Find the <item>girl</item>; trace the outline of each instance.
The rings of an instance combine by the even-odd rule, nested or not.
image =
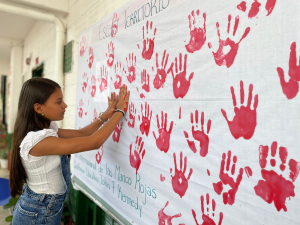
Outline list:
[[[11,196],[21,195],[15,207],[13,214],[13,225],[29,225],[36,224],[59,225],[62,216],[64,201],[69,191],[70,177],[70,154],[96,149],[100,148],[113,131],[126,112],[130,93],[125,85],[122,86],[118,95],[112,93],[110,99],[108,96],[108,108],[104,113],[100,113],[98,119],[89,125],[79,130],[59,129],[54,121],[62,120],[67,106],[63,100],[63,95],[60,86],[55,82],[51,80],[43,78],[32,78],[24,83],[19,98],[17,118],[15,123],[13,140],[11,164],[10,181]],[[107,121],[106,125],[100,126]]]

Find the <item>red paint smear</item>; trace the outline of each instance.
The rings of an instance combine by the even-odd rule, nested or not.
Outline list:
[[[142,160],[144,156],[146,151],[143,148],[144,142],[142,141],[142,137],[137,136],[136,139],[135,146],[135,148],[132,155],[132,144],[134,143],[131,143],[130,148],[130,165],[134,168],[136,169],[136,175],[137,173],[139,168]]]
[[[282,164],[281,162],[280,168],[283,172],[284,171],[286,167],[285,165],[288,153],[286,148],[282,147],[279,147],[279,156],[281,160]]]
[[[89,56],[88,63],[88,67],[91,69],[94,59],[94,53],[92,48],[90,46],[89,51]]]
[[[247,106],[242,105],[240,108],[236,107],[236,98],[235,96],[233,87],[231,87],[231,89],[235,115],[232,121],[229,121],[225,110],[221,109],[221,111],[228,124],[231,133],[235,139],[242,137],[247,140],[249,140],[253,135],[257,124],[256,117],[256,111],[258,104],[258,95],[255,95],[254,100],[253,111],[251,108],[252,94],[253,90],[253,86],[251,83],[249,86],[249,90],[248,101]],[[239,83],[242,87],[243,83],[243,82]]]
[[[84,109],[80,108],[78,114],[78,115],[81,119],[83,115],[83,110]]]
[[[203,17],[204,21],[203,24],[203,28],[198,28],[194,26],[196,21],[194,11],[192,11],[190,15],[188,17],[189,21],[190,35],[190,40],[188,44],[184,46],[186,47],[186,49],[189,53],[193,53],[196,51],[200,50],[205,43],[206,41],[206,15],[207,14],[203,13]],[[199,16],[198,12],[200,11],[196,11]]]
[[[179,108],[179,119],[181,119],[181,105]]]
[[[147,92],[151,91],[150,90],[150,85],[149,87],[150,81],[149,73],[148,75],[147,72],[145,69],[141,72],[141,77],[142,89],[146,91]]]
[[[267,161],[267,159],[266,161],[268,155],[269,147],[267,146],[260,145],[259,148],[259,162],[260,166],[262,169],[266,167]]]
[[[177,218],[182,216],[181,213],[179,213],[173,216],[166,215],[164,212],[164,209],[168,206],[169,202],[168,200],[165,205],[158,213],[158,217],[159,221],[158,220],[158,225],[172,225],[172,219]]]
[[[244,12],[246,11],[246,3],[247,2],[243,1],[237,6],[238,9]]]
[[[271,156],[274,157],[275,157],[277,149],[277,143],[278,142],[274,141],[271,146]]]
[[[165,176],[164,178],[162,174],[161,173],[160,178],[161,182],[164,182],[165,180]]]
[[[150,128],[151,123],[150,123],[152,116],[152,109],[151,111],[149,107],[149,103],[148,105],[146,101],[145,103],[145,114],[143,114],[143,104],[141,104],[142,121],[140,125],[140,130],[142,134],[146,134],[146,136],[148,136]]]
[[[120,126],[120,123],[118,123],[118,124],[114,130],[114,132],[112,136],[113,140],[113,141],[118,143],[120,138],[120,135],[123,124],[123,121]]]
[[[188,134],[185,130],[184,133],[185,136],[190,149],[195,153],[197,152],[197,151],[194,141],[190,141],[189,138],[188,140],[189,136]]]
[[[212,48],[212,45],[209,41],[208,46],[210,48]]]
[[[164,114],[162,110],[161,115],[161,127],[159,121],[159,117],[160,116],[156,115],[157,120],[157,124],[159,136],[157,139],[155,133],[153,130],[153,134],[156,141],[156,145],[160,151],[162,151],[166,153],[168,152],[170,145],[170,136],[172,131],[173,125],[174,122],[172,120],[170,124],[169,130],[167,130],[167,113]]]
[[[250,167],[245,167],[245,171],[248,177],[248,178],[252,176],[253,172],[252,174],[252,171]]]
[[[161,62],[161,66],[159,65],[158,60],[158,53],[156,53],[156,64],[157,72],[154,79],[153,83],[155,88],[158,89],[163,88],[166,80],[167,75],[166,71],[166,67],[168,62],[169,54],[166,55],[166,50],[164,50],[164,52],[163,57]],[[155,69],[152,66],[153,70]]]
[[[299,174],[300,170],[300,162],[298,162],[293,159],[292,158],[289,162],[290,176],[289,176],[292,181],[295,182],[295,181]]]
[[[143,25],[143,46],[142,55],[143,59],[148,60],[150,60],[153,54],[154,48],[154,42],[156,31],[156,27],[154,30],[154,34],[153,38],[145,38],[145,37],[144,33],[145,29]],[[152,26],[153,22],[151,21],[150,25],[150,29],[148,29],[149,20],[148,22],[147,20],[146,27],[146,31],[148,35],[148,32],[152,31]]]
[[[98,151],[95,157],[96,157],[97,164],[100,164],[101,161],[104,153],[104,151],[102,151],[101,155],[99,151]]]
[[[83,114],[87,115],[87,112],[86,112]]]
[[[265,10],[266,9],[268,13],[267,16],[269,16],[272,12],[275,6],[276,2],[276,0],[268,0],[265,6]]]
[[[207,168],[207,172],[208,176],[210,176],[210,172]]]
[[[144,99],[145,97],[145,95],[144,94],[140,94],[140,98]]]
[[[184,157],[184,167],[182,170],[182,160],[183,162],[182,156],[183,158],[182,152],[180,152],[180,171],[177,167],[176,159],[176,155],[174,152],[173,154],[175,169],[175,174],[173,177],[171,174],[172,180],[172,185],[174,192],[178,194],[180,197],[181,198],[184,196],[188,187],[188,180],[189,180],[191,175],[192,175],[193,170],[191,167],[187,178],[186,179],[185,175],[187,164],[187,157]]]
[[[252,3],[251,8],[249,11],[248,16],[249,20],[250,19],[254,18],[259,13],[259,9],[261,5],[262,4],[256,1],[258,0],[256,0]]]

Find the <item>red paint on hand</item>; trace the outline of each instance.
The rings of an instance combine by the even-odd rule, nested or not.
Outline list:
[[[113,140],[113,141],[118,143],[120,139],[120,135],[123,124],[123,121],[120,126],[120,123],[118,123],[118,124],[114,130],[114,132],[112,136]]]
[[[231,175],[229,174],[231,161],[231,151],[229,150],[227,154],[227,156],[226,169],[227,173],[225,173],[225,168],[226,154],[224,153],[223,152],[222,157],[220,169],[220,176],[219,174],[220,181],[217,183],[213,183],[213,185],[215,192],[219,195],[223,192],[223,196],[223,201],[226,206],[226,204],[233,205],[235,201],[235,196],[237,192],[242,179],[243,173],[244,172],[243,168],[240,168],[236,181],[234,181],[233,177],[235,173],[235,166],[237,161],[237,157],[235,155],[233,158],[233,163],[231,169]],[[223,191],[223,184],[225,185],[229,185],[231,189],[227,192],[224,192]]]
[[[141,104],[142,121],[140,125],[140,130],[142,134],[146,134],[146,136],[148,136],[150,129],[152,114],[152,109],[150,112],[149,106],[150,108],[149,103],[148,105],[146,101],[145,104],[145,114],[143,114],[143,104]]]
[[[127,57],[126,58],[127,65],[128,69],[128,74],[127,78],[129,82],[130,83],[131,83],[136,80],[136,55],[135,57],[133,53],[130,54],[129,52],[129,61]]]
[[[168,152],[170,145],[170,136],[172,131],[173,125],[173,121],[171,121],[169,129],[169,131],[167,131],[167,113],[164,114],[162,110],[161,115],[161,127],[159,121],[159,117],[160,116],[156,115],[157,120],[157,124],[159,136],[157,139],[155,133],[153,130],[153,134],[156,141],[156,146],[162,151],[166,153]]]
[[[190,87],[190,82],[193,77],[194,73],[194,72],[191,73],[188,79],[186,79],[187,61],[187,54],[185,54],[184,59],[184,66],[182,69],[182,55],[180,52],[179,59],[179,68],[177,65],[177,56],[175,59],[175,67],[176,77],[174,74],[173,68],[174,64],[173,61],[168,71],[168,73],[171,72],[173,79],[173,90],[174,96],[177,100],[179,98],[183,98],[187,93]]]
[[[135,146],[135,148],[132,154],[132,150],[133,146],[132,145],[133,143],[130,144],[130,165],[134,168],[136,169],[136,175],[138,171],[141,163],[141,161],[144,157],[145,153],[145,149],[143,149],[144,143],[142,140],[142,137],[137,136],[136,139]]]
[[[181,198],[184,196],[188,188],[188,181],[190,178],[193,172],[193,170],[191,167],[187,178],[186,179],[185,175],[187,164],[187,157],[184,157],[184,163],[183,167],[185,168],[182,168],[182,164],[183,160],[182,159],[183,155],[181,151],[180,154],[180,170],[178,169],[176,161],[176,155],[174,151],[173,155],[174,159],[175,170],[175,174],[173,177],[171,174],[172,180],[172,185],[174,192],[178,194],[180,197]]]
[[[131,101],[131,104],[129,106],[129,117],[130,121],[128,121],[128,126],[132,128],[134,128],[135,122],[136,110],[134,105]]]
[[[116,80],[114,83],[115,90],[116,89],[120,89],[120,88],[122,85],[122,78],[123,74],[127,73],[126,72],[124,68],[123,67],[123,71],[122,68],[121,63],[117,62],[117,64],[115,64],[115,68]]]
[[[102,92],[107,89],[107,83],[108,73],[107,68],[103,65],[100,69],[101,78],[101,82],[99,88],[101,92]]]
[[[115,50],[113,42],[111,41],[109,45],[108,43],[108,53],[106,53],[107,62],[107,66],[110,67],[112,67],[114,62],[114,50]]]
[[[146,91],[146,92],[150,92],[150,82],[149,73],[148,75],[146,69],[142,69],[144,70],[141,72],[141,77],[142,89]]]
[[[177,218],[182,216],[181,213],[179,213],[173,216],[166,215],[164,212],[164,209],[168,206],[169,202],[168,200],[165,205],[158,213],[158,225],[172,225],[172,219]]]
[[[200,50],[205,43],[206,41],[206,15],[207,14],[203,13],[203,20],[204,18],[203,24],[203,28],[201,27],[197,27],[198,24],[195,23],[199,21],[195,21],[197,20],[195,19],[200,17],[200,10],[197,10],[195,15],[194,9],[188,17],[189,21],[190,35],[190,40],[188,44],[184,46],[186,47],[186,49],[189,53],[193,53],[196,51]]]
[[[252,111],[251,106],[253,87],[251,83],[249,86],[249,92],[247,105],[246,108],[243,104],[239,109],[236,105],[236,97],[234,91],[234,89],[231,85],[231,92],[232,96],[235,115],[232,121],[229,121],[225,110],[221,109],[221,111],[228,124],[231,133],[235,139],[242,137],[247,140],[249,140],[253,135],[254,134],[257,123],[257,118],[256,120],[257,115],[256,111],[258,104],[258,95],[256,94],[254,98],[254,108]],[[240,81],[240,86],[241,104],[245,103],[244,102],[244,90],[243,81]]]
[[[161,66],[159,65],[158,60],[158,53],[156,53],[156,64],[157,72],[153,81],[154,86],[156,89],[163,88],[166,80],[167,75],[166,68],[168,62],[169,54],[166,55],[166,50],[164,50],[163,58],[162,59]]]
[[[153,36],[152,33],[153,27],[153,23],[151,20],[150,25],[148,20],[146,23],[146,24],[146,30],[144,26],[143,27],[143,46],[142,57],[146,60],[150,60],[153,54],[154,48],[154,41],[156,33],[156,28],[154,28]]]
[[[219,38],[219,48],[217,52],[213,52],[213,54],[215,61],[218,66],[226,66],[228,69],[232,65],[234,61],[238,51],[240,42],[245,38],[246,38],[250,31],[250,27],[247,27],[242,37],[239,42],[235,43],[233,40],[228,37],[226,40],[222,40],[220,34],[219,25],[218,21],[216,24],[218,36]],[[233,32],[233,36],[235,36],[237,28],[238,28],[239,21],[239,17],[238,15],[235,19],[235,23]],[[227,34],[229,35],[231,19],[231,15],[229,15],[228,18],[228,25]],[[230,47],[230,51],[225,55],[223,51],[224,46],[228,46]]]

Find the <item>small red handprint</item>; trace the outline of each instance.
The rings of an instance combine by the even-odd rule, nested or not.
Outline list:
[[[269,152],[269,147],[261,145],[259,148],[259,159],[260,167],[262,168],[261,172],[263,180],[259,180],[257,185],[254,188],[256,194],[269,204],[273,202],[278,212],[282,209],[286,212],[287,211],[286,202],[287,199],[291,199],[291,197],[295,197],[294,186],[293,182],[295,182],[299,174],[300,170],[300,162],[298,162],[293,159],[289,159],[290,180],[285,179],[280,173],[280,175],[273,170],[266,170],[267,163],[267,159]],[[286,168],[286,164],[288,153],[287,148],[283,147],[279,147],[279,152],[277,150],[277,143],[278,142],[274,141],[271,146],[271,155],[270,164],[273,169],[276,165],[276,160],[274,158],[278,152],[280,157],[281,163],[279,167],[282,172],[284,172]]]
[[[173,177],[171,174],[172,180],[172,185],[174,192],[178,194],[180,197],[181,198],[184,196],[188,188],[188,181],[190,178],[193,172],[193,170],[191,167],[187,178],[186,179],[185,175],[187,164],[187,158],[185,155],[184,160],[184,167],[182,171],[182,159],[183,155],[181,151],[180,154],[180,170],[178,170],[176,160],[176,155],[174,151],[173,155],[174,159],[175,170],[175,174]]]
[[[132,121],[128,121],[128,126],[132,128],[134,128],[135,122],[135,120],[136,110],[134,105],[131,101],[131,104],[129,106],[129,119],[133,121],[131,122]]]
[[[83,83],[81,83],[82,88],[82,92],[85,93],[87,86],[89,77],[88,79],[87,74],[88,73],[84,73],[83,78]]]
[[[100,164],[101,161],[103,156],[104,152],[103,146],[101,146],[99,150],[101,150],[99,151],[101,152],[97,151],[96,158],[97,163]]]
[[[153,134],[156,141],[156,146],[162,151],[166,153],[168,152],[170,144],[170,136],[172,131],[173,125],[173,121],[171,121],[169,129],[169,131],[167,131],[167,113],[164,114],[162,110],[161,115],[161,125],[160,127],[159,121],[159,117],[160,116],[156,115],[157,120],[157,124],[159,136],[157,139],[155,133],[153,130]]]
[[[84,103],[82,99],[80,99],[79,102],[79,108],[76,108],[79,110],[78,115],[81,119],[83,116],[83,109],[82,109],[84,105]]]
[[[242,137],[247,140],[249,140],[253,135],[254,134],[257,123],[257,115],[256,111],[258,104],[258,95],[256,94],[254,98],[254,100],[253,111],[251,108],[252,94],[253,90],[253,86],[251,83],[249,86],[249,92],[247,105],[246,108],[243,104],[239,109],[237,106],[236,97],[234,91],[234,89],[231,85],[231,92],[232,96],[235,115],[232,121],[229,121],[225,110],[221,109],[221,111],[228,124],[231,133],[235,139]],[[244,102],[244,92],[243,81],[240,81],[240,90],[241,104],[245,103]]]
[[[172,73],[173,81],[173,90],[174,96],[176,99],[180,97],[181,98],[182,98],[186,95],[188,91],[190,86],[190,82],[193,77],[194,73],[194,72],[191,73],[188,79],[186,79],[187,59],[187,54],[185,54],[184,61],[184,66],[182,69],[182,55],[180,52],[179,57],[179,68],[177,65],[177,56],[175,59],[175,68],[176,76],[174,76],[173,68],[174,64],[173,61],[168,71],[168,73],[170,72]]]
[[[194,119],[193,113],[191,113],[192,133],[194,139],[200,142],[200,154],[203,158],[204,157],[207,155],[209,146],[209,139],[208,135],[210,131],[211,125],[211,120],[209,119],[207,123],[207,135],[205,132],[203,128],[204,122],[204,112],[201,113],[201,130],[202,131],[198,130],[199,123],[199,119],[198,110],[196,110],[195,113],[195,120]],[[190,142],[188,133],[185,131],[184,130],[184,134],[187,140],[189,146],[191,150],[195,153],[197,152],[196,146],[194,141],[191,141]],[[195,131],[195,126],[198,129],[196,130]],[[194,125],[194,120],[195,122],[195,124]]]
[[[113,37],[117,34],[118,28],[118,23],[119,17],[118,19],[117,13],[114,13],[114,15],[112,21],[111,33],[111,37]]]
[[[94,75],[92,75],[91,82],[92,87],[91,88],[91,97],[95,97],[96,91],[96,79]]]
[[[133,53],[131,55],[129,52],[129,61],[126,56],[126,60],[128,69],[128,74],[127,78],[130,83],[133,83],[131,82],[135,81],[136,77],[136,55],[135,57]]]
[[[145,32],[145,28],[143,25],[143,46],[142,57],[146,60],[150,60],[153,54],[154,48],[154,41],[156,33],[156,28],[154,28],[153,36],[152,33],[153,27],[153,23],[151,20],[150,24],[150,28],[149,25],[149,21],[147,21],[146,24],[146,35]]]
[[[163,89],[166,79],[167,75],[166,68],[168,62],[169,54],[166,55],[166,51],[165,49],[163,56],[161,64],[161,68],[159,67],[158,58],[158,53],[156,53],[156,64],[157,72],[153,82],[155,88],[158,89],[162,87]]]
[[[83,56],[85,52],[87,47],[86,46],[86,38],[87,37],[83,36],[80,42],[80,56],[82,57]]]
[[[146,92],[150,92],[150,84],[149,86],[150,81],[149,74],[148,75],[146,69],[142,69],[144,70],[141,72],[141,77],[142,89],[146,91]]]
[[[287,99],[292,99],[298,95],[299,89],[300,73],[300,65],[297,66],[296,44],[296,43],[297,42],[293,42],[291,45],[290,49],[291,49],[290,53],[289,66],[289,70],[288,74],[290,78],[288,82],[285,81],[283,68],[278,67],[277,70],[278,74],[282,88],[283,93],[286,95]],[[300,61],[300,56],[299,58],[299,63]]]
[[[202,218],[203,222],[201,225],[212,225],[216,225],[216,224],[213,219],[215,210],[216,204],[214,199],[212,199],[212,217],[213,218],[209,217],[209,202],[210,198],[208,192],[206,195],[206,205],[205,207],[205,202],[203,194],[200,198],[201,202],[201,204]],[[221,225],[222,223],[223,218],[223,214],[221,211],[219,215],[219,220],[218,225]],[[196,213],[192,208],[192,213],[195,221],[197,225],[200,225],[196,218]],[[206,213],[205,211],[206,208]]]
[[[90,46],[89,51],[89,56],[88,63],[88,67],[91,69],[94,59],[94,53],[92,48]]]
[[[227,68],[231,67],[234,61],[238,51],[240,42],[245,38],[246,38],[250,31],[250,27],[247,27],[242,37],[238,43],[237,41],[237,43],[228,37],[226,40],[222,40],[220,34],[219,25],[218,21],[216,24],[218,36],[219,38],[219,48],[217,52],[213,52],[213,54],[215,61],[218,66],[223,66],[223,65],[227,66]],[[235,21],[233,33],[233,37],[235,37],[236,31],[238,27],[239,21],[239,16],[235,17]],[[227,34],[229,35],[231,19],[231,15],[228,15],[228,25]],[[222,49],[226,46],[230,46],[230,51],[225,55]]]
[[[172,225],[172,220],[175,218],[181,217],[182,216],[181,213],[179,213],[173,216],[166,215],[164,211],[167,206],[168,206],[169,202],[168,200],[165,205],[158,213],[158,225]]]
[[[101,92],[102,92],[107,89],[107,83],[108,73],[107,68],[103,65],[100,69],[101,78],[101,82],[99,88]]]
[[[122,71],[121,61],[120,64],[118,61],[116,65],[115,63],[115,67],[116,81],[115,80],[114,84],[115,89],[120,89],[120,88],[122,84],[122,78],[123,74],[125,74],[126,73],[124,68],[124,66]]]
[[[196,19],[200,18],[200,10],[198,9],[195,14],[194,9],[188,17],[189,21],[190,35],[190,40],[188,44],[184,46],[187,48],[186,49],[189,53],[193,53],[196,51],[200,50],[205,43],[206,41],[206,15],[207,14],[203,13],[203,17],[204,21],[203,22],[203,28],[200,27],[200,24],[197,24],[201,21],[196,21]]]
[[[120,135],[123,124],[123,123],[122,121],[121,126],[119,122],[115,129],[113,135],[112,134],[113,141],[118,143],[120,139]]]
[[[142,158],[143,159],[146,152],[144,148],[143,150],[144,142],[142,141],[142,137],[137,136],[136,139],[135,146],[135,148],[132,155],[132,150],[133,146],[132,145],[133,143],[130,144],[130,165],[134,168],[136,169],[136,175],[138,171],[141,163]]]
[[[223,189],[223,184],[225,185],[229,185],[231,189],[227,192],[223,192],[223,201],[226,206],[226,204],[233,205],[235,201],[235,196],[237,192],[242,179],[243,173],[244,172],[243,168],[240,168],[236,181],[234,181],[233,177],[235,173],[235,168],[237,161],[237,157],[233,155],[233,163],[231,169],[231,177],[229,173],[229,172],[231,161],[231,151],[229,150],[227,154],[226,170],[229,174],[225,173],[225,166],[226,154],[224,153],[222,154],[222,158],[221,162],[219,178],[222,180],[217,183],[213,183],[213,185],[215,192],[219,195],[222,193]]]
[[[112,67],[114,62],[114,50],[115,50],[113,42],[111,41],[109,45],[108,43],[108,53],[106,53],[107,61],[107,65],[108,67]]]
[[[97,120],[98,116],[97,110],[94,108],[93,118],[93,122]]]
[[[143,104],[141,104],[142,121],[140,125],[140,130],[142,134],[146,133],[146,136],[148,136],[150,129],[152,114],[152,109],[150,112],[149,103],[148,105],[146,101],[145,104],[145,114],[143,114]]]

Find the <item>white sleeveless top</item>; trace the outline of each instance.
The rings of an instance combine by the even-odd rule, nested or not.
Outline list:
[[[28,177],[26,181],[30,189],[37,193],[52,194],[63,194],[65,191],[67,186],[64,179],[62,172],[61,165],[61,155],[51,155],[36,157],[29,154],[29,152],[37,143],[46,138],[51,136],[58,137],[57,133],[58,129],[56,122],[52,121],[48,129],[44,129],[39,131],[32,131],[27,134],[23,140],[20,145],[20,152],[22,163]]]

